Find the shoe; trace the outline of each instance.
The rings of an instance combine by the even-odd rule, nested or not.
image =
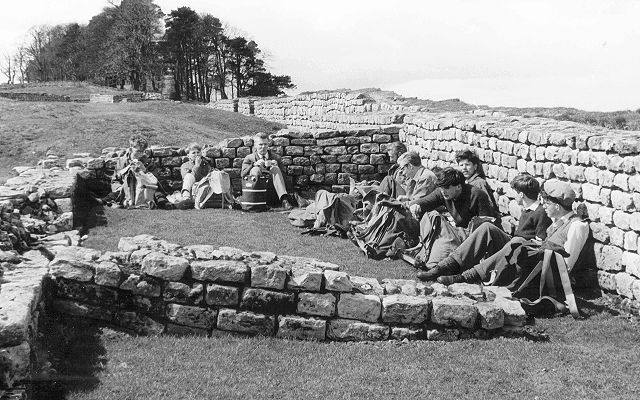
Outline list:
[[[286,211],[293,209],[293,207],[291,203],[290,203],[288,199],[283,199],[282,202],[282,209]]]
[[[455,274],[457,275],[453,275],[441,276],[437,278],[437,282],[442,284],[448,286],[455,283],[462,283],[466,282],[465,278],[460,274]]]
[[[441,276],[452,275],[459,271],[457,271],[454,266],[450,265],[437,265],[437,266],[427,271],[421,272],[417,275],[418,279],[425,281],[434,281]],[[416,264],[418,261],[416,259]]]

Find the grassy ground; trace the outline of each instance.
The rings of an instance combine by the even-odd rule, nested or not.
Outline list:
[[[73,336],[57,341],[49,358],[62,357],[63,362],[53,364],[57,371],[50,377],[64,383],[39,387],[43,395],[34,399],[114,400],[127,399],[377,399],[397,399],[431,398],[438,399],[480,398],[545,399],[635,399],[639,390],[640,358],[638,351],[640,336],[638,323],[600,311],[582,322],[568,317],[537,320],[537,329],[545,329],[551,338],[548,342],[534,342],[521,339],[466,340],[455,342],[411,342],[327,343],[292,341],[269,338],[247,338],[224,335],[210,338],[192,337],[133,337],[105,328],[97,329],[83,323],[63,322],[62,327]]]
[[[271,212],[265,213],[248,213],[237,211],[206,209],[202,210],[175,210],[171,211],[106,209],[105,213],[107,225],[91,229],[88,240],[83,245],[105,251],[115,251],[120,237],[148,233],[156,235],[162,239],[183,245],[194,244],[205,244],[236,247],[248,251],[271,251],[277,254],[308,257],[313,257],[340,265],[343,270],[353,275],[387,278],[402,278],[415,279],[415,270],[406,263],[396,260],[375,261],[366,258],[353,243],[346,239],[300,235],[302,230],[289,224],[286,213]]]
[[[55,81],[53,82],[45,82],[21,84],[0,84],[0,92],[33,93],[46,93],[51,95],[68,96],[73,100],[78,101],[89,101],[91,94],[119,94],[142,93],[131,90],[124,90],[103,86],[99,86],[84,82],[65,82]]]
[[[139,103],[92,104],[39,102],[19,102],[0,98],[0,183],[12,176],[11,168],[18,165],[33,165],[49,152],[62,157],[71,157],[73,153],[88,152],[98,156],[104,147],[118,146],[125,147],[130,136],[134,134],[140,134],[148,138],[151,145],[185,145],[191,141],[214,144],[224,138],[250,135],[260,131],[271,132],[282,125],[235,113],[214,110],[197,105],[155,101]]]
[[[182,337],[131,337],[108,330],[82,330],[90,333],[87,340],[97,346],[94,351],[102,355],[91,370],[83,370],[87,375],[83,384],[67,386],[64,391],[70,400],[108,399],[289,398],[345,399],[350,398],[516,398],[520,399],[635,398],[640,386],[637,378],[640,373],[640,325],[592,302],[581,302],[581,307],[588,317],[578,322],[568,316],[535,320],[536,327],[549,335],[549,342],[533,342],[522,339],[467,340],[456,342],[314,343],[261,338],[244,338],[224,335],[212,338]],[[149,232],[169,241],[183,244],[196,243],[233,246],[248,250],[269,250],[281,254],[310,256],[337,263],[349,274],[378,277],[413,278],[414,270],[400,262],[368,260],[346,239],[300,236],[300,230],[289,225],[285,214],[274,212],[257,214],[218,210],[184,211],[132,211],[107,209],[106,214],[108,225],[92,229],[85,245],[103,250],[115,250],[119,237]],[[74,344],[69,343],[69,354],[73,353]]]

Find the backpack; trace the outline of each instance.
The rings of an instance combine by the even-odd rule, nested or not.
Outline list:
[[[152,209],[156,207],[155,198],[155,194],[158,188],[158,180],[154,175],[148,172],[143,172],[135,170],[130,167],[126,167],[128,168],[123,174],[123,183],[122,190],[124,194],[123,206],[130,208],[148,208]]]
[[[229,174],[225,171],[213,170],[206,176],[196,183],[192,189],[194,205],[194,209],[211,208],[223,208],[235,205],[235,200],[231,192],[231,186]]]

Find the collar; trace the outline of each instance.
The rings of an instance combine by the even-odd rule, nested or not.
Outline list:
[[[576,215],[573,211],[571,211],[563,216],[559,219],[553,222],[555,223],[553,224],[560,225],[565,223]]]
[[[257,152],[255,153],[257,158],[258,159],[263,159],[268,160],[269,158],[269,152],[267,151],[265,155],[262,155]]]
[[[534,211],[540,206],[540,202],[538,201],[536,201],[530,205],[529,206],[524,208],[524,210],[533,211]]]
[[[419,178],[422,174],[422,173],[425,168],[424,166],[419,166],[416,171],[416,172],[412,178],[407,181],[407,182],[414,181],[412,182],[417,182],[417,179],[415,178]]]

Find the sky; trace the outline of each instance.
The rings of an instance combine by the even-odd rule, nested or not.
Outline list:
[[[435,100],[454,98],[477,105],[529,107],[534,106],[548,107],[563,106],[588,110],[609,111],[640,108],[640,1],[630,0],[394,0],[313,0],[155,0],[166,14],[182,6],[187,6],[200,13],[210,13],[245,36],[256,41],[267,56],[267,64],[272,73],[290,75],[297,86],[290,94],[306,91],[346,88],[355,89],[375,87],[394,91],[404,96]],[[85,24],[109,4],[106,0],[3,0],[0,17],[0,57],[13,51],[33,25],[77,22]]]

